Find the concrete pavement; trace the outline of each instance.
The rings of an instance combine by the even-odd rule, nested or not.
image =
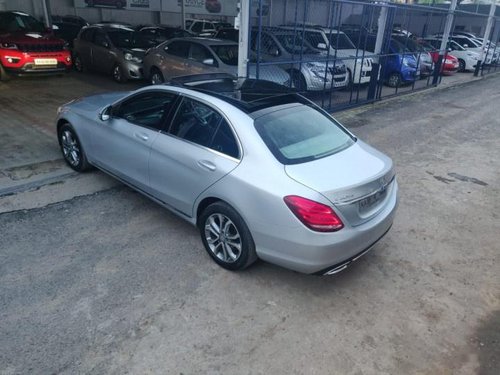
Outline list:
[[[157,205],[98,173],[65,177],[53,183],[0,198],[0,207],[10,206],[0,217],[0,374],[332,374],[498,374],[500,370],[500,235],[498,229],[500,205],[500,132],[498,110],[500,75],[463,86],[426,92],[339,114],[338,118],[360,138],[390,155],[395,160],[401,192],[401,203],[394,227],[372,252],[345,271],[333,277],[316,277],[298,274],[261,262],[244,272],[234,274],[217,267],[205,253],[196,230]],[[44,151],[34,158],[48,174],[58,164],[52,131],[42,123],[34,134]],[[11,163],[10,175],[21,179],[30,175],[30,169]],[[28,155],[36,152],[21,144],[20,149]],[[96,180],[102,178],[111,185],[98,186]]]

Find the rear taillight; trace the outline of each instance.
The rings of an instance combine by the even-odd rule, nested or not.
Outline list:
[[[330,232],[337,231],[343,228],[344,226],[341,220],[333,210],[331,207],[299,196],[286,196],[284,199],[285,203],[300,221],[309,228],[315,231],[324,232]]]

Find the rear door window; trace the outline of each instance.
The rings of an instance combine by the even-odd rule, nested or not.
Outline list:
[[[239,157],[239,151],[236,139],[229,125],[223,116],[211,107],[191,98],[184,98],[178,109],[169,132],[172,135],[191,142],[214,150],[235,158]]]
[[[188,58],[189,49],[190,43],[185,41],[174,41],[170,43],[165,47],[166,54],[172,55],[183,58]]]

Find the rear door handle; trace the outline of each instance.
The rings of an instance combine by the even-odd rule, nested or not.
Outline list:
[[[198,160],[198,165],[201,167],[210,171],[215,171],[216,169],[216,165],[209,161],[205,160],[200,160],[199,162]]]
[[[147,141],[149,138],[147,134],[143,133],[134,133],[135,137],[144,141]]]

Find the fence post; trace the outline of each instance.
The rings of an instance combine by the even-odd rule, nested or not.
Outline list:
[[[239,38],[238,61],[238,78],[246,78],[247,76],[248,48],[248,42],[250,39],[249,27],[250,19],[249,15],[250,13],[250,0],[240,0],[239,18],[240,22],[239,27]]]
[[[453,25],[454,15],[457,3],[457,0],[451,0],[450,8],[449,8],[443,33],[442,38],[439,54],[438,60],[435,67],[436,71],[440,73],[443,60],[448,51],[447,50],[448,41],[452,26]],[[433,85],[437,85],[439,78],[439,74],[435,74],[433,80]]]
[[[482,75],[482,67],[484,64],[483,62],[487,56],[485,52],[486,48],[489,52],[489,44],[487,49],[486,45],[488,42],[490,37],[492,25],[494,18],[496,10],[496,5],[495,0],[491,0],[490,10],[485,31],[483,38],[483,40],[481,52],[474,75],[474,76],[478,76],[480,70]]]
[[[379,56],[377,62],[372,63],[372,70],[370,76],[370,80],[367,94],[367,98],[369,101],[375,99],[376,94],[377,90],[377,85],[379,80],[381,63],[380,62],[381,57],[380,56],[382,49],[387,21],[388,15],[388,6],[387,4],[388,0],[383,0],[381,3],[381,9],[378,20],[377,27],[377,33],[374,54]]]

